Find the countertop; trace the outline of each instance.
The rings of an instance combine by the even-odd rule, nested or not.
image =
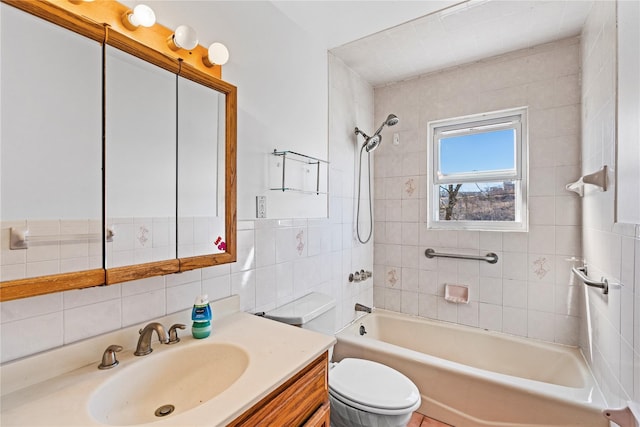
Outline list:
[[[143,425],[166,426],[223,426],[235,419],[336,343],[334,337],[291,326],[239,311],[236,296],[231,299],[232,309],[212,322],[213,332],[208,339],[194,340],[187,330],[181,331],[181,342],[174,345],[160,345],[156,340],[153,344],[154,351],[149,355],[137,357],[132,354],[137,338],[137,326],[130,328],[134,335],[127,335],[128,346],[117,355],[121,365],[109,370],[97,370],[105,343],[125,345],[117,341],[110,342],[105,336],[78,344],[80,353],[95,350],[95,360],[72,369],[58,359],[62,357],[72,360],[73,345],[0,366],[4,391],[0,403],[0,425],[5,426],[81,426],[104,425],[91,415],[88,403],[93,392],[122,367],[142,363],[148,358],[152,358],[161,352],[179,351],[180,346],[192,346],[215,342],[234,344],[247,352],[250,359],[248,367],[238,380],[222,393],[192,409]],[[189,325],[190,309],[171,317],[171,323],[177,319]],[[50,362],[55,373],[46,374],[46,365]],[[118,331],[115,336],[122,338],[124,332]]]

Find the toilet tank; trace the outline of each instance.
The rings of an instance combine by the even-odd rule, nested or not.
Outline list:
[[[265,313],[267,318],[329,335],[333,335],[335,331],[335,298],[317,292],[313,292],[284,305],[276,309]]]

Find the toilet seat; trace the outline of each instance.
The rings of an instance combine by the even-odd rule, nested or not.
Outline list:
[[[368,412],[384,415],[398,415],[414,411],[420,404],[420,394],[417,388],[409,378],[394,369],[379,363],[362,359],[345,358],[329,371],[329,393],[335,398],[352,407]]]

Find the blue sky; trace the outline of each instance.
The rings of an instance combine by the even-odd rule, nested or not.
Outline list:
[[[515,156],[514,129],[501,130],[446,138],[440,138],[441,173],[448,174],[460,172],[483,171],[514,169]]]

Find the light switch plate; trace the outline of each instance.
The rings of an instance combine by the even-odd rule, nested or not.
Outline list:
[[[266,218],[266,196],[256,196],[256,217],[259,218]]]

